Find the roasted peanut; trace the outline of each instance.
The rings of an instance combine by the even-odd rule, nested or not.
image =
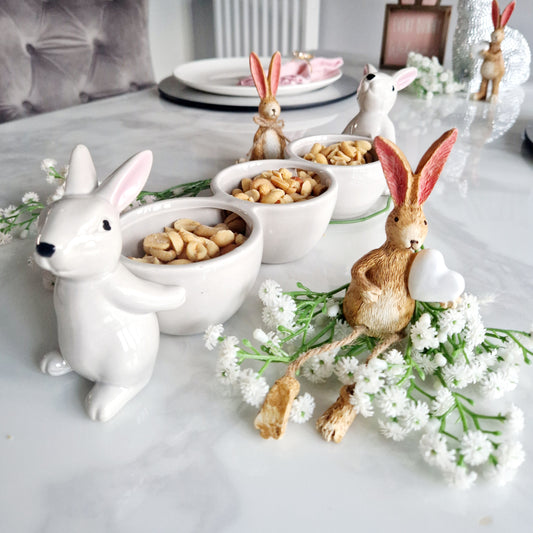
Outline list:
[[[222,230],[212,237],[211,239],[215,244],[221,248],[225,247],[229,244],[234,242],[235,234],[230,230]]]

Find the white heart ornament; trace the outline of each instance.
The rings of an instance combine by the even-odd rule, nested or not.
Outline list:
[[[417,301],[426,302],[448,302],[456,300],[464,291],[465,287],[465,281],[462,275],[457,272],[450,270],[446,265],[442,253],[437,250],[431,249],[424,249],[416,254],[410,270],[408,281],[408,287],[410,296]]]

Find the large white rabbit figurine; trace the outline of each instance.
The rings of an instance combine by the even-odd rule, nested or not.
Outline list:
[[[159,326],[155,311],[178,308],[185,301],[185,289],[165,286],[143,280],[135,276],[119,263],[122,241],[119,219],[120,212],[134,200],[146,182],[152,165],[152,152],[144,151],[130,158],[98,186],[95,169],[88,148],[79,144],[72,152],[64,197],[50,206],[46,211],[37,240],[35,258],[38,265],[56,275],[57,281],[54,290],[54,305],[57,317],[59,350],[45,354],[40,365],[43,372],[55,376],[62,375],[72,370],[95,383],[85,399],[86,409],[91,419],[105,421],[112,417],[147,384],[151,377],[159,345]]]
[[[381,135],[395,143],[395,128],[388,115],[396,100],[398,92],[408,86],[417,77],[417,69],[413,67],[403,68],[391,76],[382,72],[378,72],[374,66],[368,64],[364,66],[363,77],[357,91],[357,98],[359,105],[359,112],[348,124],[342,133],[346,134],[374,138]]]

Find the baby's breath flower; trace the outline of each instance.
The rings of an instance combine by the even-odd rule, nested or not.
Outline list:
[[[373,407],[370,396],[367,393],[361,392],[356,389],[350,396],[350,402],[353,406],[357,413],[365,417],[369,417],[373,416],[374,412]]]
[[[472,381],[472,373],[470,367],[463,361],[459,361],[451,365],[447,365],[442,368],[442,376],[448,387],[458,389],[462,389],[468,386]]]
[[[224,329],[222,324],[217,324],[215,325],[210,325],[206,330],[203,337],[205,346],[208,350],[212,351],[221,339],[222,334]]]
[[[291,409],[290,416],[290,421],[298,423],[305,423],[311,418],[314,411],[315,405],[315,399],[308,393],[303,394],[305,395],[299,396],[295,399]]]
[[[266,279],[261,285],[258,293],[260,299],[266,307],[271,307],[275,306],[279,299],[282,295],[282,289],[280,285],[275,281],[271,279]]]
[[[41,161],[41,170],[47,174],[49,174],[51,170],[55,169],[57,166],[57,161],[53,159],[49,158],[46,158]]]
[[[251,369],[247,369],[240,372],[239,383],[242,396],[245,402],[255,407],[260,407],[264,400],[269,389],[268,385],[264,377],[260,376]]]
[[[411,327],[410,336],[413,346],[415,350],[422,351],[428,348],[437,348],[439,344],[437,336],[437,332],[435,328],[431,326],[431,317],[428,313],[424,313],[415,324]]]
[[[466,320],[463,314],[456,309],[449,309],[439,314],[438,325],[438,338],[440,342],[445,342],[448,337],[452,335],[461,333],[466,324]]]
[[[334,371],[340,381],[344,384],[350,384],[354,382],[355,378],[355,371],[359,364],[358,358],[352,357],[342,357],[334,366]]]
[[[240,368],[238,364],[234,361],[223,358],[219,358],[216,365],[216,377],[220,383],[227,386],[237,383],[240,373]]]
[[[425,461],[431,465],[447,471],[453,469],[455,464],[455,450],[449,450],[447,446],[445,436],[437,432],[425,432],[422,436],[419,442],[419,449]]]
[[[355,388],[358,392],[370,394],[375,394],[384,386],[384,375],[382,371],[369,365],[360,365],[354,370],[355,382]]]
[[[508,430],[512,433],[517,433],[521,432],[524,428],[524,412],[520,408],[513,404],[505,416],[506,420],[506,426]]]
[[[377,396],[377,403],[383,413],[389,417],[396,417],[402,414],[408,403],[407,393],[405,389],[395,386],[386,386],[381,390]]]
[[[253,333],[253,335],[254,339],[263,344],[265,344],[269,342],[269,338],[267,334],[261,329],[260,328],[256,328]]]
[[[333,302],[327,309],[327,313],[328,317],[332,318],[337,316],[339,314],[340,310],[339,304],[337,302]]]
[[[498,464],[505,468],[512,469],[517,469],[525,461],[525,453],[522,444],[518,441],[507,441],[500,444],[494,454]]]
[[[444,471],[444,475],[446,480],[451,487],[461,490],[466,490],[471,488],[475,482],[477,478],[477,473],[474,471],[468,471],[466,467],[456,465]]]
[[[12,235],[8,233],[6,233],[0,232],[0,246],[9,244],[12,240]]]
[[[486,434],[479,430],[470,430],[464,434],[461,440],[460,451],[461,455],[463,456],[466,463],[473,466],[477,466],[486,462],[493,448],[493,446]]]
[[[238,338],[234,336],[228,336],[220,340],[219,336],[220,348],[220,357],[232,360],[236,358],[238,349],[237,347],[239,342]]]
[[[22,198],[22,202],[23,204],[27,204],[33,202],[39,202],[39,197],[37,193],[33,192],[28,192],[24,194]]]
[[[400,416],[400,421],[405,428],[409,431],[417,431],[423,428],[429,420],[429,406],[424,402],[409,401]]]
[[[406,429],[397,422],[392,420],[384,421],[378,418],[378,424],[380,428],[380,431],[384,437],[391,439],[396,442],[404,440],[408,433]]]
[[[434,400],[431,403],[430,411],[432,415],[436,416],[440,416],[448,412],[451,407],[455,404],[454,398],[451,392],[448,388],[442,387],[437,393]]]

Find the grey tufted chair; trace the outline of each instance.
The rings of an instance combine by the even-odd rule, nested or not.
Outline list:
[[[96,99],[142,89],[154,84],[148,37],[147,0],[0,0],[0,122],[83,103]]]

